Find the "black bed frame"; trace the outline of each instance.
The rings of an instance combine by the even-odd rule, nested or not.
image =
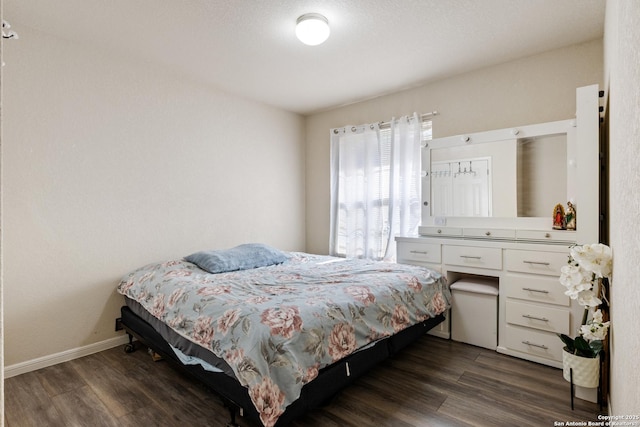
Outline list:
[[[288,407],[278,420],[276,426],[288,425],[292,420],[325,403],[353,381],[377,364],[396,353],[437,325],[444,320],[444,315],[439,315],[404,330],[375,344],[367,349],[355,353],[322,369],[317,377],[303,387],[299,398]],[[236,414],[259,421],[259,415],[249,397],[248,389],[240,384],[236,379],[224,373],[206,371],[200,365],[183,365],[165,340],[151,325],[131,311],[126,305],[121,310],[121,323],[129,337],[129,342],[125,347],[125,353],[135,352],[134,337],[162,357],[201,382],[209,389],[221,397],[230,414],[229,426],[237,427]]]

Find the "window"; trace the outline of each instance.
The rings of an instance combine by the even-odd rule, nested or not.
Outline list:
[[[420,222],[421,213],[420,168],[420,146],[422,141],[431,139],[431,120],[421,120],[418,115],[396,119],[388,123],[370,124],[331,130],[331,236],[330,249],[332,255],[361,258],[395,260],[395,235],[415,233]]]

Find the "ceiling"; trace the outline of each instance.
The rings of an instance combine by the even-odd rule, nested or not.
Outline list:
[[[416,86],[445,77],[565,46],[601,38],[604,30],[605,0],[146,0],[4,0],[3,16],[19,34],[21,25],[91,46],[113,51],[122,56],[159,64],[167,69],[227,92],[302,114],[308,114]],[[297,17],[312,11],[327,16],[331,26],[331,36],[323,45],[307,46],[295,39],[294,28]]]

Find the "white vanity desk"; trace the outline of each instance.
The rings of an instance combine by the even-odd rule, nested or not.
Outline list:
[[[597,84],[576,89],[576,119],[433,139],[422,148],[422,215],[419,236],[396,237],[398,262],[425,266],[441,272],[451,283],[466,275],[498,277],[498,352],[556,367],[562,367],[562,343],[556,332],[574,336],[582,320],[583,308],[563,294],[565,289],[559,282],[560,268],[567,263],[571,244],[599,243],[599,96]],[[577,209],[577,227],[575,231],[553,230],[552,212],[556,203],[566,204],[569,199]],[[431,333],[446,338],[450,336],[448,321]],[[454,183],[455,175],[466,175],[460,185]],[[479,327],[492,319],[477,319]]]
[[[494,277],[499,278],[498,317],[498,352],[556,367],[562,367],[562,343],[555,333],[571,335],[579,326],[583,311],[581,307],[564,295],[564,289],[559,282],[560,268],[567,263],[568,248],[575,237],[575,232],[565,231],[554,231],[441,227],[423,227],[421,237],[397,237],[398,262],[426,266],[442,273],[450,283],[468,275]],[[444,338],[449,338],[450,323],[444,322],[431,333]],[[491,319],[478,319],[478,324],[495,321]]]

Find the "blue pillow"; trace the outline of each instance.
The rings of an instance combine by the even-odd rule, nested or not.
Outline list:
[[[279,250],[264,244],[254,244],[243,244],[227,250],[219,250],[201,251],[185,257],[185,260],[195,264],[202,269],[211,273],[218,273],[249,269],[278,264],[282,263],[287,260],[287,256]]]

